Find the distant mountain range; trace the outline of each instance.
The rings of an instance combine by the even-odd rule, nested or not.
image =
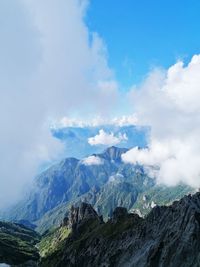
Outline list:
[[[114,144],[98,144],[92,145],[89,143],[89,139],[99,135],[99,133],[102,129],[106,135],[114,134],[112,135],[120,140],[115,144],[117,147],[126,148],[131,148],[135,146],[144,147],[147,145],[147,141],[149,132],[149,127],[140,127],[132,125],[127,126],[107,125],[102,125],[100,126],[94,126],[74,127],[56,128],[52,128],[52,135],[60,140],[64,143],[65,147],[65,157],[74,157],[80,159],[86,156],[90,155],[94,153],[99,153],[106,148]],[[125,136],[127,138],[118,138],[121,136]]]
[[[118,206],[126,207],[130,211],[134,211],[141,215],[147,214],[155,205],[162,204],[170,204],[174,200],[179,199],[188,193],[195,191],[191,188],[184,185],[179,185],[172,187],[157,186],[154,179],[150,178],[144,171],[142,166],[136,165],[124,164],[121,159],[121,155],[128,150],[125,148],[118,148],[113,146],[107,149],[102,153],[90,155],[90,157],[79,160],[75,158],[67,158],[49,168],[37,177],[36,177],[34,186],[25,199],[9,210],[4,215],[4,219],[15,221],[25,221],[27,225],[36,225],[38,231],[43,232],[52,227],[58,226],[69,210],[72,204],[77,205],[83,201],[87,202],[93,205],[95,209],[107,219],[110,217],[114,209]]]

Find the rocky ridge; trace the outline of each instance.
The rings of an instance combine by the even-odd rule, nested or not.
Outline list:
[[[107,149],[102,153],[98,154],[93,154],[93,157],[99,157],[101,165],[86,165],[83,160],[79,160],[74,158],[67,158],[49,168],[36,177],[34,186],[23,200],[15,206],[7,210],[5,214],[2,214],[2,218],[7,221],[21,222],[31,228],[43,233],[50,228],[59,226],[66,212],[69,214],[70,206],[85,202],[89,203],[97,210],[99,214],[102,214],[105,220],[109,219],[114,209],[119,206],[125,207],[130,211],[137,210],[139,214],[144,215],[148,213],[155,204],[167,205],[193,191],[193,189],[185,185],[179,185],[172,187],[157,186],[154,179],[149,177],[142,166],[137,165],[125,164],[121,159],[121,155],[128,150],[125,148],[118,148],[113,146]],[[143,196],[146,196],[145,201],[143,200]]]
[[[175,201],[171,206],[155,206],[146,218],[142,218],[135,214],[129,214],[125,208],[116,208],[112,217],[108,222],[104,223],[90,206],[86,204],[82,204],[82,208],[76,209],[76,211],[72,210],[72,218],[74,218],[74,213],[76,219],[71,221],[71,226],[73,230],[74,225],[81,225],[77,236],[76,226],[61,248],[47,257],[42,259],[41,267],[50,267],[79,266],[83,267],[96,266],[111,266],[152,267],[196,267],[200,266],[200,193],[186,196],[179,201]]]
[[[65,225],[74,232],[78,230],[82,224],[83,225],[86,222],[90,220],[96,220],[100,222],[103,222],[102,217],[97,214],[97,213],[90,204],[88,204],[83,202],[79,205],[81,206],[76,207],[72,206],[70,210],[70,214],[69,218],[67,217],[64,218],[63,223]]]

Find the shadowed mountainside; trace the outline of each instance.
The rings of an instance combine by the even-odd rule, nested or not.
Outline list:
[[[41,263],[42,267],[50,267],[79,266],[83,267],[96,266],[109,266],[156,267],[200,267],[200,192],[193,195],[186,196],[179,201],[175,201],[171,206],[154,207],[144,220],[136,214],[129,214],[125,208],[116,208],[110,220],[105,224],[89,204],[83,203],[77,208],[72,208],[69,218],[65,218],[63,223],[71,232],[65,240],[55,246],[53,251],[43,257]]]
[[[34,231],[20,224],[9,223],[5,222],[0,222],[0,263],[15,264],[20,264],[29,261],[37,261],[39,258],[39,254],[37,249],[34,245],[39,242],[40,238],[39,234],[38,234]]]

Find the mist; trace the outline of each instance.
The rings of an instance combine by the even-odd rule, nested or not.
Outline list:
[[[84,21],[89,1],[67,0],[56,1],[50,0],[39,1],[19,0],[13,1],[1,0],[0,5],[0,13],[1,17],[0,32],[1,37],[0,54],[0,128],[1,132],[0,145],[1,156],[0,165],[0,209],[4,208],[18,200],[26,192],[42,164],[55,161],[64,156],[62,143],[52,137],[49,128],[52,121],[59,119],[72,113],[85,115],[94,113],[101,115],[103,105],[103,112],[108,112],[118,100],[118,86],[113,73],[107,63],[107,53],[105,44],[97,33],[90,32]]]

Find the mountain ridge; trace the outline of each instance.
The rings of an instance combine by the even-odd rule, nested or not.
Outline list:
[[[145,219],[141,218],[136,214],[129,214],[125,208],[116,208],[111,218],[106,224],[99,219],[98,214],[81,220],[75,221],[76,227],[72,228],[72,232],[67,238],[62,247],[58,250],[55,249],[52,253],[43,258],[41,262],[41,267],[56,267],[71,266],[82,267],[97,266],[101,267],[105,266],[128,267],[126,266],[139,267],[198,267],[200,263],[200,238],[199,234],[200,228],[200,192],[183,197],[180,201],[176,201],[170,206],[155,206]]]
[[[85,164],[83,159],[79,160],[72,157],[64,159],[60,162],[52,166],[36,177],[35,182],[35,186],[24,200],[10,210],[5,215],[4,219],[15,221],[26,221],[30,225],[36,225],[38,231],[43,232],[52,227],[58,226],[67,212],[69,213],[70,205],[85,201],[93,205],[98,212],[108,219],[117,206],[125,206],[129,211],[134,210],[144,215],[151,210],[151,203],[147,202],[143,203],[142,194],[146,194],[149,199],[153,200],[151,196],[154,188],[155,195],[160,189],[156,184],[155,180],[148,176],[142,166],[126,164],[121,160],[121,155],[128,150],[125,148],[120,148],[113,146],[108,148],[102,153],[91,155],[101,159],[100,164],[91,165]],[[163,187],[162,192],[165,197],[162,201],[162,196],[157,197],[155,204],[167,204],[176,199],[176,195],[180,198],[185,194],[193,191],[191,187],[177,185],[179,186],[169,188]]]

